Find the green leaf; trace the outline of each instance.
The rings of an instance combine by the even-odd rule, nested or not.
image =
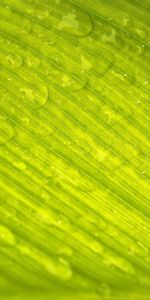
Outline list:
[[[0,170],[1,174],[0,185],[0,300],[26,300],[30,299],[45,300],[77,300],[124,299],[134,300],[149,299],[150,295],[150,212],[149,193],[150,165],[149,136],[150,132],[149,105],[150,82],[149,77],[150,46],[149,33],[149,1],[117,0],[1,0],[0,7],[0,91],[1,95],[0,108]]]

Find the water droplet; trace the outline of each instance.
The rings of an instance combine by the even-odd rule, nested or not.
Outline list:
[[[128,261],[123,258],[112,253],[105,252],[104,254],[104,258],[103,260],[106,265],[118,268],[119,269],[123,272],[127,273],[128,274],[135,275],[135,270],[132,264]]]
[[[123,21],[123,25],[125,28],[132,25],[132,21],[128,16],[124,16]]]
[[[142,39],[145,39],[147,35],[146,31],[145,30],[145,29],[138,27],[137,29],[136,27],[136,32],[138,36]]]
[[[39,90],[35,89],[34,90],[30,88],[26,87],[22,87],[20,90],[22,93],[24,98],[25,96],[29,102],[30,100],[30,104],[34,106],[34,108],[38,108],[37,109],[46,104],[48,97],[48,90],[46,86],[45,85],[41,85],[39,88]]]
[[[41,221],[41,222],[49,224],[53,224],[54,222],[54,225],[57,221],[57,218],[55,214],[51,211],[49,210],[44,209],[46,208],[39,208],[37,212],[37,219],[38,217]]]
[[[66,246],[62,246],[57,252],[59,255],[63,255],[72,256],[73,254],[73,250],[70,248]]]
[[[62,215],[59,215],[57,221],[57,226],[61,228],[62,230],[67,231],[71,231],[71,224],[69,220],[66,216]]]
[[[54,129],[52,127],[51,128],[49,124],[40,119],[40,115],[38,120],[36,120],[33,124],[31,120],[31,124],[28,124],[32,127],[30,127],[30,131],[34,132],[33,133],[38,135],[39,136],[52,136],[53,132],[54,134]]]
[[[14,166],[20,170],[24,171],[25,169],[26,171],[27,166],[24,162],[20,161],[16,161],[15,163],[14,161]]]
[[[86,78],[83,78],[83,76],[79,79],[78,79],[74,76],[70,74],[66,74],[64,73],[61,77],[61,86],[66,89],[77,90],[79,90],[85,86],[86,82]]]
[[[22,60],[21,56],[17,55],[12,55],[10,54],[5,57],[6,63],[7,66],[12,68],[14,69],[18,69],[22,64]]]
[[[91,69],[92,65],[92,63],[83,55],[81,55],[81,62],[82,70],[83,72]]]
[[[104,249],[102,245],[99,243],[101,242],[93,241],[89,244],[90,249],[94,252],[101,255],[103,253]]]
[[[30,254],[30,250],[26,245],[20,244],[16,246],[18,247],[17,248],[22,255],[29,256]]]
[[[69,262],[62,258],[59,258],[59,259],[55,261],[55,270],[54,275],[63,280],[67,280],[71,279],[72,275],[72,270],[70,266]],[[47,264],[46,269],[49,270],[49,266]]]
[[[35,68],[33,69],[39,68],[40,64],[40,59],[39,58],[34,56],[30,54],[30,55],[27,56],[27,65],[31,68]]]
[[[17,248],[22,255],[28,256],[33,259],[36,263],[42,267],[50,274],[62,280],[69,280],[72,276],[72,270],[69,263],[65,259],[61,258],[56,258],[45,255],[41,252],[40,252],[33,248],[29,248],[29,247],[23,244],[19,244],[18,246],[17,244]]]
[[[79,28],[79,24],[76,18],[76,15],[74,13],[70,13],[67,15],[62,16],[62,20],[58,23],[57,29],[60,30],[64,29],[65,28],[70,28],[77,29]]]
[[[50,224],[57,227],[61,228],[61,230],[65,231],[69,231],[71,230],[71,226],[70,222],[67,217],[61,214],[55,213],[55,212],[51,210],[47,210],[43,208],[39,208],[37,212],[37,216],[43,223]]]
[[[2,118],[0,116],[0,145],[4,144],[13,137],[15,133],[11,125],[8,124],[7,121],[6,121]]]
[[[116,41],[116,30],[114,29],[113,28],[110,34],[103,34],[102,37],[102,41],[104,42],[108,42],[115,43]]]
[[[97,146],[95,149],[94,156],[96,159],[97,160],[99,161],[97,162],[103,162],[104,160],[107,156],[109,152],[107,150],[98,148]]]
[[[65,15],[62,15],[62,16],[59,22],[56,23],[55,27],[59,30],[70,34],[76,36],[81,37],[89,35],[93,29],[93,25],[90,17],[85,13],[81,11],[76,9],[69,13]],[[69,12],[69,8],[68,6],[68,10]]]
[[[6,227],[2,225],[0,225],[0,242],[5,243],[9,245],[13,246],[16,242],[15,238],[12,232]]]

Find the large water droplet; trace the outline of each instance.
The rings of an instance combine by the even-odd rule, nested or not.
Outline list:
[[[0,243],[3,243],[13,246],[16,242],[14,234],[6,227],[2,225],[0,225]]]
[[[57,30],[59,30],[70,34],[76,36],[81,37],[89,35],[92,31],[93,29],[93,25],[91,19],[87,14],[83,12],[78,10],[74,10],[70,12],[70,8],[67,8],[67,10],[65,10],[66,14],[63,14],[64,10],[62,4],[62,15],[61,19],[57,22],[56,26]]]

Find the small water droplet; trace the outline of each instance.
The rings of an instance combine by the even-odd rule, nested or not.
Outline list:
[[[71,231],[71,224],[69,220],[66,216],[62,215],[59,215],[57,221],[57,226],[61,228],[62,230],[67,231]]]
[[[119,269],[123,272],[127,273],[128,274],[135,275],[135,270],[132,264],[128,261],[123,258],[112,253],[105,252],[104,254],[104,258],[103,260],[106,265],[118,268]]]
[[[66,246],[63,246],[56,252],[60,255],[72,256],[73,254],[73,250],[70,248]]]
[[[80,80],[79,80],[70,74],[66,74],[64,73],[61,77],[61,86],[66,89],[77,90],[79,90],[85,86],[86,82],[86,78],[80,78]]]
[[[25,170],[27,169],[27,166],[24,162],[20,161],[16,161],[15,163],[14,161],[14,166],[20,170],[24,171]]]
[[[28,256],[33,259],[36,263],[42,267],[50,274],[62,280],[69,280],[72,276],[72,270],[70,266],[69,262],[62,258],[56,258],[45,255],[41,252],[37,251],[37,249],[31,248],[23,244],[19,244],[18,246],[17,244],[17,248],[22,255]]]
[[[18,244],[17,247],[17,248],[22,255],[29,256],[30,254],[30,250],[27,246],[22,244]]]
[[[22,60],[21,56],[17,55],[12,55],[10,54],[5,57],[6,64],[7,66],[12,68],[14,69],[18,69],[22,64]]]
[[[145,29],[138,27],[137,29],[136,27],[136,32],[138,36],[142,39],[145,39],[147,35],[146,31],[145,30]]]
[[[63,264],[57,260],[52,259],[48,258],[46,259],[43,260],[43,261],[45,268],[48,272],[54,276],[55,276],[64,280],[67,280],[71,278],[72,272],[71,274],[71,270],[68,263],[68,265]]]
[[[101,255],[103,253],[104,249],[102,245],[101,246],[100,242],[98,242],[94,240],[89,244],[90,249],[94,252]]]
[[[1,242],[12,246],[16,243],[16,242],[14,234],[6,227],[2,225],[0,225],[0,244]]]
[[[63,30],[65,28],[70,28],[77,29],[79,28],[79,24],[76,18],[76,15],[73,13],[69,13],[69,14],[62,16],[62,20],[58,23],[57,29],[59,30]]]
[[[27,56],[27,65],[31,68],[35,68],[33,69],[39,68],[40,64],[40,59],[39,58],[34,56],[30,54],[30,55]]]
[[[124,16],[123,21],[123,25],[125,28],[131,25],[132,25],[132,21],[128,16]]]
[[[22,92],[23,97],[26,97],[29,102],[30,100],[30,102],[34,107],[38,109],[40,107],[45,105],[47,101],[48,97],[48,90],[46,86],[42,85],[39,88],[39,90],[34,90],[28,87],[23,87],[19,90]]]
[[[92,65],[92,63],[83,55],[81,55],[81,62],[82,70],[83,72],[91,69]]]

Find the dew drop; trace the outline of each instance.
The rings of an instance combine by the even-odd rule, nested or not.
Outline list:
[[[39,68],[40,64],[40,59],[39,58],[34,56],[30,54],[30,55],[27,56],[27,63],[28,67],[36,69]]]
[[[37,264],[43,267],[49,274],[58,278],[62,280],[69,280],[72,276],[72,272],[69,262],[64,259],[60,257],[59,259],[55,258],[45,255],[41,252],[39,252],[35,249],[33,248],[29,248],[28,246],[21,244],[17,246],[17,248],[22,255],[28,256],[38,263]]]
[[[104,250],[102,245],[98,242],[96,241],[92,241],[89,245],[90,249],[94,252],[101,255],[102,254]]]
[[[45,267],[48,272],[54,276],[55,276],[63,280],[69,280],[72,276],[72,271],[68,262],[63,259],[56,260],[48,259],[46,259],[44,265],[45,263]]]
[[[127,16],[124,16],[122,23],[123,21],[123,27],[125,27],[125,28],[131,25],[132,24],[132,20]]]
[[[113,254],[106,252],[105,252],[104,256],[104,260],[103,260],[106,265],[118,268],[119,269],[123,272],[129,274],[133,275],[135,274],[135,270],[131,263],[119,256],[117,256]]]
[[[37,109],[46,104],[48,97],[48,90],[46,86],[44,85],[43,85],[39,87],[39,90],[35,89],[34,90],[30,88],[26,87],[22,87],[20,90],[22,93],[23,97],[26,97],[27,99],[33,107],[33,108],[37,108]]]
[[[17,55],[10,55],[10,54],[5,57],[6,64],[7,66],[12,68],[13,69],[18,69],[22,64],[22,60],[21,56]]]
[[[25,245],[20,244],[16,246],[18,247],[17,248],[22,255],[29,256],[30,254],[30,249]]]
[[[73,90],[79,90],[85,86],[86,82],[86,78],[83,77],[83,76],[79,79],[78,79],[74,76],[70,74],[66,74],[64,73],[61,78],[61,86],[66,89]]]
[[[84,55],[81,55],[81,62],[82,70],[83,72],[91,69],[92,65],[92,63],[87,59],[86,58]]]
[[[62,30],[65,28],[70,28],[77,29],[79,28],[79,24],[76,18],[76,15],[73,13],[69,13],[69,14],[62,16],[62,20],[58,23],[57,29],[61,31]]]
[[[138,36],[142,39],[145,39],[147,34],[145,30],[142,28],[138,27],[137,29],[136,27],[136,32]]]
[[[63,246],[57,251],[59,255],[73,256],[71,255],[73,255],[73,250],[70,248],[66,246]]]
[[[74,36],[82,37],[87,36],[90,34],[93,29],[93,25],[91,19],[88,14],[87,14],[76,9],[77,10],[74,10],[65,15],[62,15],[62,16],[58,23],[57,21],[55,28],[56,26],[57,30],[65,32]],[[61,3],[60,4],[61,6]],[[68,9],[69,11],[69,8]]]
[[[57,222],[57,226],[61,228],[62,230],[67,231],[71,231],[71,224],[69,220],[66,216],[62,215],[59,215]]]
[[[14,166],[20,170],[24,171],[25,169],[26,171],[27,166],[24,162],[20,161],[16,162],[14,162]]]
[[[0,242],[7,244],[12,246],[15,245],[16,241],[14,236],[12,232],[6,227],[2,225],[0,225]]]
[[[44,208],[39,208],[37,212],[37,218],[40,219],[41,222],[44,223],[51,224],[55,224],[57,221],[57,219],[55,215],[52,211],[48,210],[47,210]]]

